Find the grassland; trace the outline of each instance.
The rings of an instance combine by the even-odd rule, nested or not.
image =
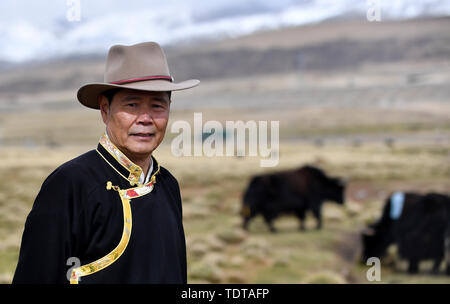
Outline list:
[[[233,283],[368,283],[366,276],[367,266],[359,264],[361,231],[367,223],[376,219],[389,192],[396,190],[433,191],[448,192],[450,188],[450,130],[449,125],[450,109],[445,99],[445,91],[440,91],[438,97],[428,102],[418,99],[411,99],[407,106],[397,107],[395,101],[385,108],[373,103],[360,106],[357,99],[351,104],[341,104],[343,96],[333,105],[267,103],[267,107],[204,107],[207,103],[206,96],[214,96],[214,90],[221,90],[217,83],[205,83],[197,104],[189,104],[189,95],[174,105],[169,123],[179,120],[193,122],[193,112],[202,112],[204,121],[249,120],[278,120],[280,124],[280,161],[276,168],[261,168],[259,157],[174,157],[170,149],[171,140],[176,136],[168,127],[165,140],[155,153],[158,160],[178,178],[182,191],[184,214],[184,224],[187,240],[189,282]],[[0,113],[0,223],[0,282],[10,283],[16,265],[24,222],[45,177],[62,163],[95,147],[104,127],[96,110],[66,109],[16,111]],[[343,177],[349,180],[344,207],[327,202],[324,207],[324,229],[319,231],[314,230],[314,219],[308,218],[306,232],[300,232],[295,218],[287,216],[277,220],[275,224],[280,233],[271,234],[260,217],[251,222],[249,233],[242,231],[239,213],[242,194],[251,176],[258,173],[296,167],[304,164],[313,164],[325,170],[328,174]],[[382,272],[382,283],[450,283],[450,278],[442,275],[433,276],[426,274],[431,264],[423,263],[420,276],[408,276],[405,272],[406,266],[404,261],[399,260],[393,246]],[[234,86],[227,98],[236,105],[247,100]],[[263,92],[259,92],[253,99],[262,98]]]
[[[393,190],[448,191],[450,168],[448,148],[403,146],[391,147],[382,144],[366,144],[359,146],[331,144],[323,146],[303,143],[282,142],[279,166],[269,171],[309,164],[320,166],[331,175],[339,175],[349,180],[344,207],[327,202],[324,208],[324,230],[314,231],[314,219],[308,218],[306,232],[300,232],[295,218],[287,216],[275,221],[280,233],[271,234],[260,217],[251,223],[249,232],[242,231],[239,213],[242,193],[253,174],[269,170],[259,167],[259,158],[209,157],[173,157],[168,144],[162,145],[154,155],[177,177],[181,185],[184,213],[184,223],[187,239],[190,282],[237,283],[366,283],[365,274],[368,267],[358,263],[360,249],[359,234],[366,224],[378,216],[383,202],[388,193]],[[24,221],[43,180],[59,164],[89,149],[89,146],[63,147],[39,147],[29,148],[5,147],[0,150],[4,160],[0,166],[2,181],[0,185],[0,280],[5,283],[11,280],[16,263]],[[422,264],[422,275],[409,276],[404,273],[405,265],[401,260],[382,269],[382,283],[450,282],[449,277],[425,275],[429,264]],[[390,254],[390,260],[397,260],[394,247]]]

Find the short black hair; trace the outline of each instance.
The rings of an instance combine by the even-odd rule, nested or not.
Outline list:
[[[114,89],[110,89],[102,93],[107,99],[109,103],[110,105],[112,101],[114,96],[120,89],[121,88],[112,88]]]

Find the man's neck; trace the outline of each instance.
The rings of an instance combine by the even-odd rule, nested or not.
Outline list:
[[[150,168],[150,166],[152,162],[151,155],[145,159],[143,160],[136,160],[131,158],[126,154],[124,153],[131,161],[137,165],[143,170],[144,176],[148,176],[146,175],[150,172],[148,172]]]

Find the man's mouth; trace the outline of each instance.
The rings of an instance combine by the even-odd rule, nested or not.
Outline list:
[[[131,136],[145,138],[149,138],[154,136],[156,134],[152,133],[135,133],[131,134]]]

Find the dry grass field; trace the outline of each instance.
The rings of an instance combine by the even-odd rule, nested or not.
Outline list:
[[[178,178],[181,187],[188,254],[188,275],[190,283],[366,283],[367,266],[359,263],[361,230],[380,215],[382,205],[390,192],[399,190],[450,192],[450,75],[448,17],[443,19],[372,24],[351,22],[334,25],[327,23],[258,34],[208,45],[201,49],[209,61],[196,61],[199,50],[188,48],[180,54],[171,49],[169,57],[175,62],[175,71],[185,76],[196,66],[201,75],[220,71],[217,58],[232,57],[226,77],[204,77],[199,87],[186,92],[174,93],[170,120],[165,140],[155,153],[156,158]],[[9,71],[0,71],[0,172],[0,283],[10,283],[16,265],[24,222],[43,181],[60,164],[95,147],[104,127],[97,111],[82,108],[75,100],[76,89],[81,83],[100,80],[103,61],[94,58],[80,62],[70,61],[18,67]],[[297,167],[306,164],[319,166],[330,175],[344,177],[348,182],[343,207],[327,201],[324,207],[324,228],[319,231],[314,230],[314,220],[308,216],[307,231],[300,232],[295,217],[281,217],[274,223],[280,233],[271,234],[260,217],[251,222],[249,233],[241,230],[240,210],[242,193],[253,174]],[[194,112],[202,112],[203,122],[210,120],[280,121],[280,157],[278,167],[262,169],[259,157],[175,157],[170,150],[171,140],[177,135],[170,132],[170,124],[178,120],[193,122]],[[252,59],[270,54],[273,45],[279,46],[271,58],[282,61],[284,51],[289,50],[339,63],[331,70],[299,65],[270,73],[251,71],[247,74],[241,74],[246,67],[236,67],[249,48],[253,50]],[[399,259],[393,245],[382,267],[381,283],[450,283],[450,277],[443,275],[428,275],[432,263],[424,262],[419,275],[411,276],[405,273],[406,263]],[[346,44],[346,40],[355,42],[361,53],[368,48],[387,57],[340,66],[340,61],[349,58],[329,55],[327,42],[353,52],[355,44]],[[184,55],[191,59],[188,66],[176,65]],[[214,66],[215,72],[206,70],[209,65]],[[392,42],[397,47],[389,50]]]
[[[308,217],[306,232],[300,232],[295,218],[287,216],[278,219],[275,224],[280,232],[276,234],[271,234],[261,218],[257,218],[251,223],[249,232],[242,231],[239,213],[242,193],[251,175],[268,170],[259,167],[259,158],[253,157],[241,158],[173,157],[168,144],[161,146],[155,154],[158,160],[176,176],[180,182],[183,200],[185,230],[187,238],[189,282],[236,283],[366,283],[367,266],[358,264],[360,251],[359,235],[364,226],[379,215],[384,200],[389,192],[396,190],[437,191],[448,191],[450,167],[448,148],[444,149],[433,146],[416,147],[412,146],[389,147],[383,144],[367,144],[357,147],[338,144],[319,146],[312,144],[286,142],[281,145],[279,166],[269,171],[309,164],[317,165],[329,173],[347,178],[349,182],[346,192],[346,202],[343,207],[329,202],[324,205],[324,229],[320,231],[313,230],[314,220]],[[91,148],[86,146],[52,148],[1,148],[4,161],[1,165],[0,202],[0,264],[1,282],[10,282],[16,263],[24,221],[43,180],[59,164]],[[443,275],[431,276],[426,273],[431,264],[423,262],[421,275],[409,276],[405,273],[405,263],[397,258],[393,247],[388,258],[389,264],[382,268],[382,282],[423,283],[450,283],[450,278]]]

